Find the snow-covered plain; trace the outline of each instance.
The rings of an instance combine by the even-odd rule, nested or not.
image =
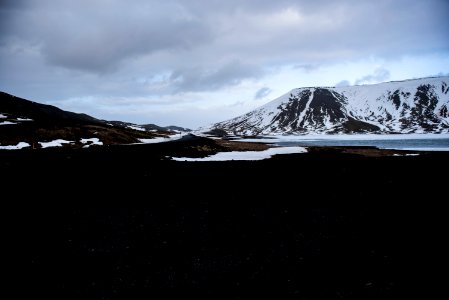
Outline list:
[[[73,141],[69,141],[61,139],[57,139],[49,142],[38,142],[40,143],[42,148],[55,147],[61,147],[64,145],[62,144],[67,144],[74,143]]]
[[[0,144],[0,150],[16,150],[21,149],[26,147],[30,147],[30,144],[29,144],[25,142],[20,142],[16,145],[12,145],[2,146]]]
[[[280,147],[276,148],[270,148],[266,150],[262,151],[242,151],[224,152],[220,152],[214,155],[202,158],[173,157],[172,159],[178,161],[219,161],[242,160],[251,160],[251,161],[267,159],[274,155],[279,154],[307,153],[307,150],[303,147]]]

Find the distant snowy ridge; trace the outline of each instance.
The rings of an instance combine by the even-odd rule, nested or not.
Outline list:
[[[214,124],[205,130],[225,130],[228,134],[243,135],[300,134],[374,133],[449,133],[449,77],[432,77],[427,78],[390,82],[371,85],[366,85],[342,87],[312,87],[295,89],[284,95],[244,115],[225,121]]]

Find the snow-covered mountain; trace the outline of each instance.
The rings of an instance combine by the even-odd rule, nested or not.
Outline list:
[[[284,95],[244,115],[212,125],[210,129],[217,129],[239,135],[278,134],[339,133],[359,133],[363,132],[384,133],[449,133],[449,77],[433,77],[428,78],[391,82],[369,85],[341,87],[311,87],[295,89]]]

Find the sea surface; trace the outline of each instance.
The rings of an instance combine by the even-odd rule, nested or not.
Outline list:
[[[378,148],[385,149],[414,150],[433,151],[449,151],[449,139],[417,139],[395,140],[335,140],[327,139],[329,140],[292,141],[275,143],[276,145],[283,146],[374,146]]]
[[[266,136],[259,139],[241,139],[242,141],[255,142],[261,142],[273,144],[280,146],[372,146],[383,149],[413,150],[430,151],[449,151],[449,135],[421,134],[415,134],[407,135],[332,135],[276,136]]]

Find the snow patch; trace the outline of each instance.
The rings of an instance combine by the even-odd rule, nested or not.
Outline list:
[[[179,133],[181,134],[169,135],[171,136],[158,137],[150,139],[139,139],[141,143],[148,144],[159,143],[171,141],[180,139],[181,138],[187,134],[185,133]]]
[[[33,119],[27,118],[18,118],[15,120],[20,121],[33,121]]]
[[[0,150],[14,150],[21,149],[26,147],[30,147],[30,144],[29,144],[25,142],[19,142],[18,144],[14,146],[15,145],[1,146],[0,144]]]
[[[0,113],[0,119],[7,118],[7,116]]]
[[[67,141],[62,139],[59,139],[48,142],[39,142],[40,145],[41,143],[42,148],[55,147],[62,147],[64,143],[65,144],[75,143],[72,141]]]
[[[2,121],[4,122],[0,122],[0,125],[11,125],[18,124],[13,122],[7,121]]]
[[[132,129],[139,131],[147,131],[145,129],[140,127],[134,126],[130,126],[132,125],[126,127]]]
[[[173,160],[180,161],[219,161],[242,160],[251,160],[251,161],[267,159],[274,155],[279,154],[307,153],[307,150],[303,147],[280,147],[276,148],[270,148],[266,150],[262,151],[242,151],[224,152],[220,152],[214,155],[202,158],[173,157]]]
[[[103,141],[102,143],[98,138],[83,138],[79,141],[83,144],[88,144],[84,146],[83,147],[83,148],[87,148],[93,145],[103,145]]]
[[[302,111],[301,112],[298,118],[298,124],[301,124],[302,120],[303,121],[306,114],[309,109],[309,108],[314,96],[314,89],[311,89],[311,93],[309,98],[307,102],[304,110]]]

